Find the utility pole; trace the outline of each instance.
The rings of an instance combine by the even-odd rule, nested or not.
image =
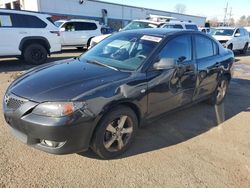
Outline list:
[[[227,13],[228,9],[228,1],[225,9],[225,13],[223,22],[223,26],[225,26],[226,22]]]
[[[228,27],[230,23],[231,25],[232,13],[232,6],[230,9],[229,18],[229,20]]]

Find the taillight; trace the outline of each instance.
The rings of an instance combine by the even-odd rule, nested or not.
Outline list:
[[[58,36],[60,36],[60,32],[58,31],[50,31],[50,33],[55,34]]]

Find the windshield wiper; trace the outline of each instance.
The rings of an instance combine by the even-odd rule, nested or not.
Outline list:
[[[92,61],[88,60],[87,63],[95,64],[98,65],[109,68],[114,70],[118,71],[120,70],[116,68],[102,63],[95,60],[90,60]]]

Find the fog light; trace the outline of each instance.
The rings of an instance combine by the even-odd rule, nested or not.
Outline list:
[[[58,142],[47,140],[43,140],[40,142],[44,145],[46,145],[46,146],[55,148],[63,146],[66,142]]]

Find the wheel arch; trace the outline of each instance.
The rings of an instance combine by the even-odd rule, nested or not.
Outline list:
[[[49,42],[46,38],[38,36],[33,36],[31,37],[26,37],[22,39],[19,46],[19,50],[23,53],[23,51],[28,45],[33,44],[39,44],[45,47],[49,55],[50,53],[50,49],[51,47]]]
[[[109,104],[104,107],[102,112],[97,119],[95,124],[96,124],[92,132],[92,135],[90,137],[90,143],[92,143],[94,135],[98,127],[105,116],[106,115],[111,111],[116,108],[120,106],[123,107],[127,107],[131,109],[135,114],[137,118],[138,122],[138,127],[140,127],[141,119],[141,112],[139,107],[134,103],[130,101],[118,101]]]

